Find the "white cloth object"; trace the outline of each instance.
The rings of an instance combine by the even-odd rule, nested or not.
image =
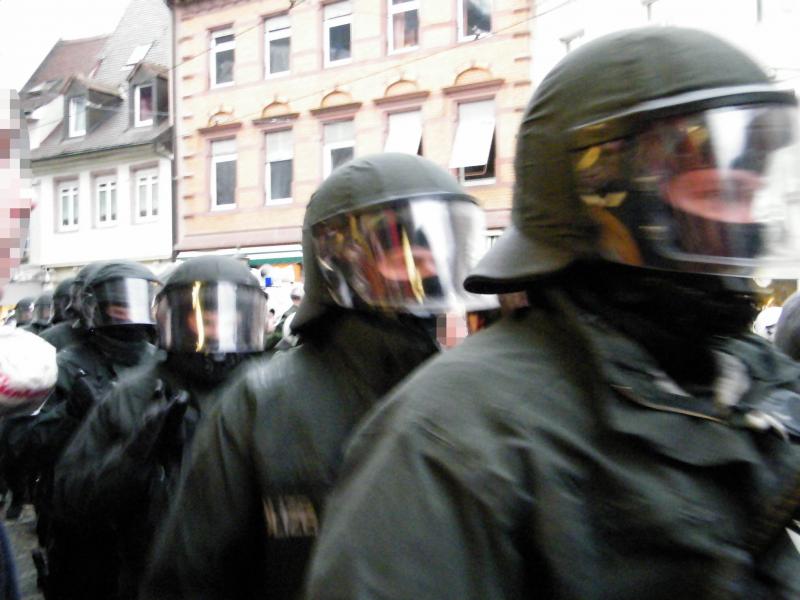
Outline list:
[[[41,407],[54,387],[57,379],[56,348],[38,336],[22,329],[7,327],[0,327],[0,416],[20,415],[33,413]]]

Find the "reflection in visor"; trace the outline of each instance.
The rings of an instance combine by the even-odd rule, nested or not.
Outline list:
[[[266,296],[255,286],[241,286],[228,282],[198,282],[189,285],[170,287],[160,293],[156,303],[156,316],[161,347],[170,351],[211,354],[216,353],[241,353],[262,351],[264,344],[264,325],[267,313]]]
[[[119,278],[103,282],[92,286],[90,299],[86,300],[91,323],[95,327],[118,325],[139,324],[152,325],[154,322],[151,311],[152,301],[157,285],[155,282],[138,278]]]
[[[631,137],[586,148],[572,154],[577,192],[601,225],[610,258],[633,265],[631,256],[644,265],[704,272],[747,276],[772,274],[775,278],[798,275],[797,258],[800,248],[800,154],[796,134],[796,110],[789,105],[762,105],[717,108],[691,115],[661,119]]]
[[[449,309],[462,309],[469,305],[490,306],[494,299],[475,296],[464,291],[461,282],[485,249],[483,215],[479,207],[469,200],[433,199],[424,198],[398,202],[369,209],[360,213],[338,215],[315,225],[312,229],[316,257],[332,296],[338,304],[350,308],[365,305],[385,310],[427,314],[437,314]]]

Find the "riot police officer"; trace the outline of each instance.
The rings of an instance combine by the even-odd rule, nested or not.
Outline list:
[[[115,598],[136,598],[153,533],[165,513],[184,456],[199,418],[209,410],[221,385],[234,373],[238,364],[262,351],[267,302],[259,284],[245,265],[230,257],[209,256],[190,259],[173,270],[155,299],[158,345],[165,351],[158,362],[145,364],[118,383],[108,397],[89,414],[56,467],[55,506],[62,516],[77,523],[104,519],[115,533],[120,563],[119,583]]]
[[[303,234],[305,294],[291,325],[301,338],[300,345],[255,364],[233,383],[197,434],[188,468],[157,546],[143,598],[297,598],[310,550],[318,530],[323,501],[338,472],[344,440],[363,414],[395,384],[437,351],[434,317],[453,307],[472,308],[487,304],[486,298],[469,296],[458,284],[485,244],[482,211],[447,172],[422,157],[391,153],[358,158],[336,170],[312,196],[305,214]]]
[[[798,376],[800,368],[748,330],[758,302],[749,282],[753,275],[797,273],[797,220],[789,218],[791,195],[777,173],[797,173],[797,109],[793,93],[776,88],[762,68],[734,46],[702,31],[663,27],[621,32],[590,42],[569,54],[542,82],[526,110],[518,136],[512,224],[466,280],[466,288],[486,293],[525,290],[531,304],[421,368],[380,406],[352,442],[339,488],[330,499],[310,576],[309,599],[576,599],[765,598],[787,600],[800,596],[800,556],[788,531],[798,516],[800,469]]]
[[[21,299],[16,303],[13,316],[14,322],[16,327],[23,327],[28,325],[31,323],[33,316],[33,308],[35,299],[32,297],[26,297]]]
[[[84,333],[79,340],[58,352],[57,357],[59,372],[55,391],[28,431],[26,452],[31,453],[39,474],[35,502],[38,517],[37,532],[45,553],[39,556],[38,565],[46,599],[108,599],[116,588],[116,562],[111,533],[103,523],[91,520],[77,524],[59,518],[53,504],[53,474],[55,465],[68,442],[91,407],[102,399],[116,381],[140,364],[155,360],[155,349],[151,342],[156,331],[151,306],[158,282],[152,272],[142,265],[127,261],[100,263],[88,270],[80,290],[80,320]]]
[[[70,307],[71,301],[71,291],[77,278],[69,277],[60,282],[53,291],[53,312],[50,327],[39,333],[41,337],[60,350],[76,340],[76,331],[77,313]]]
[[[31,320],[24,328],[29,331],[38,335],[50,327],[53,315],[53,302],[54,296],[53,292],[47,291],[39,295],[35,300],[33,306],[33,312]]]

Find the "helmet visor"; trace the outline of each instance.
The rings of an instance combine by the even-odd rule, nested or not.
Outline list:
[[[40,302],[37,301],[34,307],[33,321],[38,324],[49,324],[53,316],[53,303],[44,301]]]
[[[467,293],[463,287],[463,280],[486,249],[483,211],[468,199],[457,200],[432,197],[404,200],[369,208],[361,212],[338,215],[314,225],[312,231],[316,257],[329,290],[335,302],[346,308],[370,307],[381,310],[426,316],[448,312],[478,310],[496,305],[493,298]]]
[[[259,288],[239,285],[229,282],[204,282],[198,281],[193,284],[166,288],[158,296],[155,309],[160,346],[168,351],[206,354],[258,352],[264,350],[264,332],[267,315],[267,298]]]
[[[577,193],[601,225],[607,257],[622,263],[694,272],[751,277],[796,278],[800,272],[800,148],[797,135],[797,110],[789,105],[763,104],[719,108],[655,121],[632,136],[574,151],[572,161]]]
[[[155,282],[139,278],[115,278],[93,285],[84,298],[84,309],[87,315],[87,321],[90,327],[100,327],[122,325],[154,325],[154,320],[152,314],[152,300],[159,285]]]

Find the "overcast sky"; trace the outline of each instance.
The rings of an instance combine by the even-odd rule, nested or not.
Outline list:
[[[74,39],[112,33],[129,0],[0,0],[0,89],[21,88],[58,39]]]

